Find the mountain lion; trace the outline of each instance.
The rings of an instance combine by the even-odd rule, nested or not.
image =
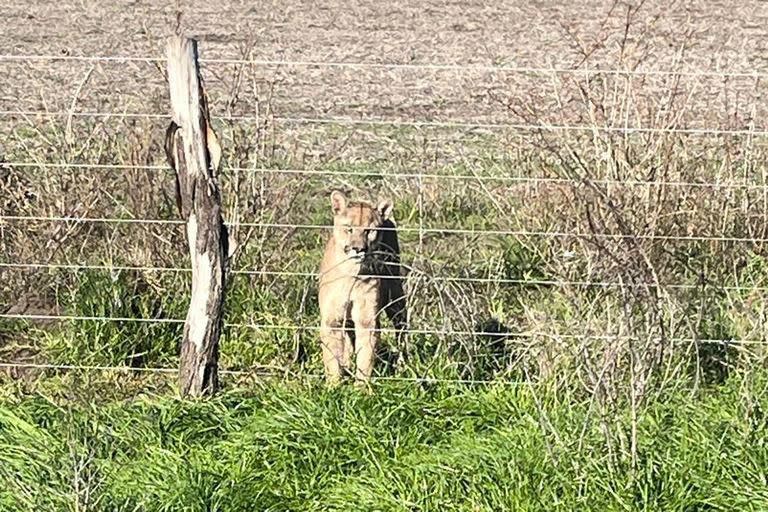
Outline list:
[[[333,232],[326,245],[324,256],[320,266],[319,289],[319,304],[321,316],[321,330],[320,334],[325,372],[330,383],[339,382],[343,373],[349,373],[353,352],[355,357],[355,380],[361,384],[367,384],[371,377],[376,351],[380,338],[380,312],[384,310],[398,332],[397,338],[401,341],[406,325],[406,305],[401,272],[399,243],[392,215],[392,201],[382,200],[375,206],[365,201],[349,201],[341,191],[333,191],[330,197],[333,216]]]

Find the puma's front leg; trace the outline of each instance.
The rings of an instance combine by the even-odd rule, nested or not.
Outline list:
[[[371,300],[367,300],[354,304],[352,310],[352,319],[355,326],[356,380],[359,385],[367,385],[370,381],[372,375],[376,348],[378,344],[380,336],[379,327],[379,320],[377,316],[377,301]]]
[[[334,385],[340,381],[344,367],[348,365],[348,360],[345,360],[345,339],[345,329],[342,321],[327,321],[323,318],[320,333],[322,356],[326,377],[329,384]]]

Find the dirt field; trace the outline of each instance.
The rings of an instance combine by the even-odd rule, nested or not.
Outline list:
[[[293,0],[285,2],[182,2],[186,32],[200,38],[202,58],[218,58],[407,64],[444,64],[551,68],[586,68],[745,72],[768,72],[768,5],[758,1],[677,2],[649,1],[634,9],[635,2],[499,2],[491,7],[484,2],[356,2],[352,6],[336,1],[306,3]],[[255,65],[244,69],[248,85],[231,114],[254,115],[258,95],[263,110],[265,97],[272,91],[270,104],[276,116],[339,117],[414,120],[445,120],[484,123],[521,122],[505,105],[519,103],[535,106],[549,122],[583,122],[586,115],[559,107],[552,94],[559,89],[564,104],[578,99],[578,90],[567,75],[480,70],[459,72],[455,70]],[[6,1],[0,44],[5,54],[40,55],[163,57],[163,38],[175,23],[173,2],[37,2],[31,5]],[[80,111],[166,113],[165,86],[160,72],[149,63],[56,61],[18,62],[0,60],[0,110],[69,110],[81,82],[75,109]],[[753,77],[687,76],[680,78],[678,95],[689,96],[684,124],[704,128],[745,128],[765,117],[764,81]],[[216,114],[225,114],[236,65],[210,62],[206,71]],[[636,76],[630,83],[639,105],[670,86],[669,76]],[[635,125],[648,125],[653,114],[638,111]],[[605,76],[608,90],[619,82]],[[626,20],[631,19],[631,29],[625,33]]]
[[[236,57],[239,44],[254,41],[256,58],[401,63],[509,64],[540,67],[578,67],[583,57],[579,47],[595,48],[591,65],[612,64],[621,40],[628,7],[639,2],[588,1],[582,2],[498,2],[494,7],[478,1],[458,2],[387,3],[375,2],[301,2],[296,0],[277,2],[182,2],[185,25],[205,42],[206,57]],[[161,38],[173,20],[174,2],[78,2],[66,1],[36,1],[34,6],[5,1],[1,44],[6,53],[161,56]],[[691,48],[683,68],[743,71],[767,70],[766,44],[768,9],[764,2],[719,1],[707,2],[644,2],[636,18],[649,28],[644,37],[653,46],[649,63],[661,69],[671,68],[684,33],[691,32]],[[630,34],[635,42],[640,34]]]

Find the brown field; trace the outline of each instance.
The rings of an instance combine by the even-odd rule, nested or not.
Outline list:
[[[359,2],[349,6],[342,2],[182,2],[186,32],[200,38],[202,58],[250,58],[268,60],[410,64],[444,64],[549,68],[586,68],[745,72],[768,72],[768,8],[759,1],[644,2],[631,17],[630,31],[625,31],[629,10],[639,2],[498,2],[492,8],[483,2]],[[541,108],[551,107],[552,75],[513,72],[412,69],[373,69],[253,65],[246,68],[247,83],[261,92],[275,82],[271,105],[277,116],[368,117],[389,119],[517,122],[501,104],[513,98],[542,100]],[[26,5],[20,1],[3,7],[4,22],[0,30],[0,44],[5,54],[40,55],[164,57],[163,39],[175,23],[173,2],[43,2]],[[65,61],[2,62],[0,109],[7,110],[69,110],[79,84],[94,63]],[[160,73],[149,63],[98,63],[77,97],[77,109],[85,111],[142,112],[165,113],[165,88]],[[763,86],[752,77],[683,77],[680,94],[694,93],[689,106],[690,125],[708,128],[755,122],[765,117]],[[235,65],[210,64],[206,73],[218,113],[223,113]],[[651,97],[670,82],[666,77],[639,77],[633,82],[639,94]],[[255,113],[254,97],[245,93],[235,113]],[[556,119],[561,114],[548,109],[543,113]]]

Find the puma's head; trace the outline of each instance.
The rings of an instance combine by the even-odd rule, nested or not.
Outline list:
[[[337,245],[348,257],[362,260],[373,252],[381,236],[380,229],[385,222],[389,221],[392,213],[393,206],[391,200],[382,200],[374,207],[369,203],[361,201],[349,201],[341,191],[333,191],[330,197],[332,210],[334,217],[334,227],[333,236]]]

